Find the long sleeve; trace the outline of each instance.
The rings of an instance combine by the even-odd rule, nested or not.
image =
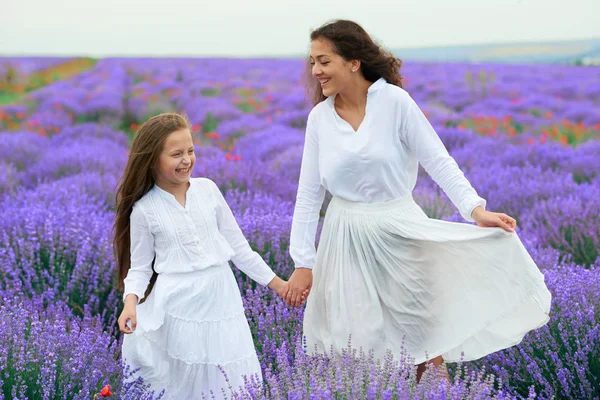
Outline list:
[[[256,282],[264,286],[268,285],[276,275],[257,252],[253,251],[241,230],[230,208],[216,184],[211,181],[215,199],[217,204],[216,214],[218,227],[220,232],[227,241],[235,253],[232,260],[238,268]]]
[[[450,155],[432,126],[412,98],[410,98],[404,120],[405,124],[402,130],[402,137],[425,170],[444,191],[458,209],[464,219],[473,222],[471,215],[472,211],[479,205],[486,207],[486,200],[480,197],[466,178],[454,159]]]
[[[290,237],[290,254],[295,264],[296,268],[300,267],[312,269],[315,261],[316,253],[315,242],[320,210],[325,196],[326,191],[321,183],[319,169],[319,148],[315,117],[312,111],[308,117],[299,182]]]
[[[150,231],[145,217],[142,210],[138,207],[134,205],[130,218],[130,236],[131,248],[130,253],[131,261],[131,265],[127,275],[124,281],[124,301],[128,294],[135,294],[138,298],[138,302],[142,299],[147,288],[153,273],[152,268],[152,263],[155,257],[154,238]]]

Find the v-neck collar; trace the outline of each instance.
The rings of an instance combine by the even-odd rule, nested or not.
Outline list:
[[[190,179],[185,195],[186,199],[184,206],[179,202],[173,194],[161,188],[155,183],[154,186],[163,199],[171,202],[175,205],[181,209],[185,211],[189,211],[190,203],[190,189],[192,184]]]
[[[338,123],[344,124],[348,128],[354,133],[358,133],[365,124],[366,121],[369,114],[368,110],[369,106],[369,100],[371,96],[388,82],[382,77],[370,85],[367,91],[367,96],[365,108],[365,114],[361,122],[356,130],[352,126],[349,122],[341,117],[338,113],[335,107],[335,99],[337,95],[330,96],[327,100],[328,100],[331,108]]]

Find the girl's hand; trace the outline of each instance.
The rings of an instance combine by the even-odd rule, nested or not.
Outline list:
[[[137,321],[136,316],[136,312],[137,296],[132,294],[127,296],[124,308],[118,320],[118,324],[121,332],[125,334],[131,334],[136,329]]]
[[[474,209],[472,216],[477,225],[481,227],[499,227],[504,229],[505,231],[512,232],[516,229],[516,220],[513,218],[503,213],[498,213],[486,211],[483,207],[479,206]]]
[[[289,293],[289,283],[285,281],[278,277],[276,277],[267,285],[272,289],[281,297],[285,300],[286,295]],[[304,303],[308,295],[308,290],[305,290],[300,297],[301,298],[300,303],[298,306]]]

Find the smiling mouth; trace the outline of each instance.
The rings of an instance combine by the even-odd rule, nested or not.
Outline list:
[[[176,168],[176,172],[179,174],[183,175],[187,175],[189,173],[190,169],[190,167],[187,168],[177,169]]]
[[[324,87],[328,82],[329,84],[330,78],[328,79],[319,79],[319,81],[321,85],[321,87]]]

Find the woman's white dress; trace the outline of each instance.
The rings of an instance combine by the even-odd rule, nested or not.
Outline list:
[[[223,388],[229,396],[229,385],[235,390],[244,384],[244,376],[262,379],[260,367],[248,323],[244,313],[240,291],[228,261],[233,260],[238,268],[260,284],[266,285],[275,277],[274,273],[257,253],[252,251],[217,186],[207,178],[192,178],[188,189],[185,208],[178,202],[173,195],[155,186],[135,204],[131,217],[131,267],[125,280],[124,297],[133,292],[142,300],[152,274],[152,261],[158,276],[154,288],[145,301],[137,306],[137,327],[133,334],[125,335],[122,349],[124,362],[134,369],[140,369],[131,379],[141,376],[157,392],[165,389],[166,399],[201,399],[203,391],[208,399],[211,391],[219,398]]]
[[[499,228],[482,228],[469,224],[447,222],[428,218],[412,198],[419,162],[445,192],[466,220],[472,221],[471,212],[477,205],[485,207],[486,201],[478,196],[419,108],[405,90],[387,83],[382,77],[368,88],[365,119],[356,131],[336,113],[333,96],[317,105],[309,115],[298,191],[292,226],[290,252],[296,267],[313,268],[313,287],[307,301],[303,331],[309,351],[341,353],[351,339],[352,348],[374,351],[379,358],[389,349],[399,359],[404,349],[418,363],[442,355],[447,361],[472,360],[519,343],[526,333],[545,324],[549,318],[551,296],[544,282],[544,278],[515,233],[509,233]],[[317,251],[314,244],[320,209],[327,189],[334,197],[328,208]]]

